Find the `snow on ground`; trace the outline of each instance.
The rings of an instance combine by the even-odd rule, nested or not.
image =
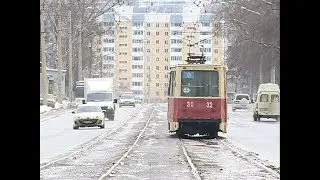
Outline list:
[[[63,100],[62,103],[63,104],[61,104],[57,102],[56,101],[55,106],[54,108],[46,106],[47,105],[40,105],[40,114],[42,114],[50,111],[54,109],[58,109],[63,108],[65,109],[70,107],[71,103],[70,101]]]
[[[40,114],[47,112],[53,109],[51,108],[53,107],[49,107],[45,105],[41,105],[40,108]]]

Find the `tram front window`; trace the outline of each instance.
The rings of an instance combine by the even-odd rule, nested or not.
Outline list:
[[[181,96],[190,97],[218,97],[219,95],[219,86],[218,84],[219,76],[217,71],[182,71],[181,77]]]

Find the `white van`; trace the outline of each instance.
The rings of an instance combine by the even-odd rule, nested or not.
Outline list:
[[[253,108],[254,110],[253,115],[254,121],[260,121],[260,118],[275,118],[277,121],[280,120],[280,90],[278,85],[276,84],[269,83],[265,84],[261,84],[258,89],[257,98]]]

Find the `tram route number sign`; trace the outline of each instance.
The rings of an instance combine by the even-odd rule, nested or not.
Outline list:
[[[206,108],[214,108],[213,102],[206,102]],[[194,107],[194,102],[190,101],[187,101],[187,107]]]

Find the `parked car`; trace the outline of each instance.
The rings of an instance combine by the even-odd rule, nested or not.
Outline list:
[[[81,104],[80,106],[79,104],[75,111],[71,112],[74,114],[74,120],[73,129],[77,129],[80,127],[93,127],[97,126],[101,128],[105,128],[105,116],[104,114],[105,110],[102,110],[100,106],[95,105]]]
[[[52,94],[47,94],[47,106],[54,108],[55,106],[56,101],[56,97]],[[40,94],[40,105],[43,105],[43,94]]]
[[[119,100],[119,107],[126,106],[131,106],[135,107],[135,99],[133,95],[129,94],[122,94]]]
[[[236,94],[233,101],[232,107],[232,111],[235,111],[237,109],[249,109],[250,99],[249,95],[247,94]]]

